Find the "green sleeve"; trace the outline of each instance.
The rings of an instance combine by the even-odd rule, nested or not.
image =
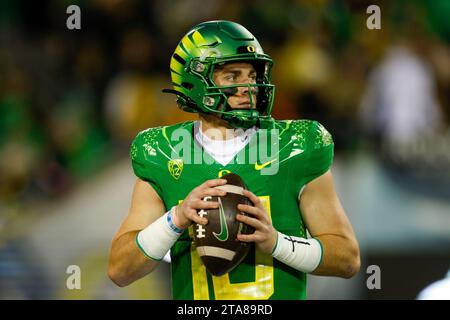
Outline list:
[[[334,145],[331,134],[326,129],[323,125],[313,120],[308,135],[308,142],[307,153],[304,160],[304,170],[303,184],[306,184],[328,171],[333,161],[334,151]]]
[[[154,189],[157,192],[161,199],[163,199],[161,184],[161,179],[160,175],[161,171],[161,165],[158,160],[156,150],[155,138],[157,135],[156,129],[148,129],[138,133],[138,134],[133,141],[130,148],[130,156],[133,170],[136,176],[141,179],[148,182]]]

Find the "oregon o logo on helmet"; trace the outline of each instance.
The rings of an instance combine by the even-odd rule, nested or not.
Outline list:
[[[255,53],[255,47],[251,45],[248,45],[247,48],[248,51],[253,53],[254,51]]]

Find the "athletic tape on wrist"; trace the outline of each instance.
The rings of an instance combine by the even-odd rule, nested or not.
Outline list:
[[[184,229],[178,227],[175,222],[174,216],[175,212],[174,210],[176,210],[176,206],[174,206],[167,214],[167,221],[172,230],[176,232],[181,234],[184,230]]]
[[[309,239],[284,235],[282,232],[278,232],[277,242],[273,250],[272,255],[273,257],[291,267],[300,271],[308,273],[313,271],[321,264],[323,248],[319,240],[313,238]]]
[[[168,219],[169,211],[137,234],[136,239],[136,243],[145,256],[156,261],[160,261],[170,249],[180,236],[182,232],[178,232],[173,229],[173,226],[169,225],[169,221]]]

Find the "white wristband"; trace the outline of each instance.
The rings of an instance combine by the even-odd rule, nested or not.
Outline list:
[[[146,257],[156,261],[160,261],[170,249],[183,232],[177,232],[171,224],[171,220],[170,218],[171,212],[169,211],[137,234],[136,239],[136,244]]]
[[[303,272],[309,273],[315,270],[321,264],[323,250],[320,241],[314,238],[308,239],[297,237],[284,235],[283,233],[279,232],[278,233],[277,243],[272,253],[273,257],[291,267]]]

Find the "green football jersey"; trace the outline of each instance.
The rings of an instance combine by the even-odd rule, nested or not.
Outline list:
[[[322,125],[317,122],[308,120],[289,120],[287,121],[274,121],[268,130],[258,130],[250,139],[249,143],[226,166],[217,162],[199,146],[194,137],[194,122],[186,122],[169,126],[151,128],[140,132],[132,143],[130,152],[133,169],[137,177],[150,183],[164,203],[167,210],[179,203],[197,186],[210,179],[216,179],[229,172],[238,174],[246,184],[248,188],[261,199],[276,230],[288,235],[306,237],[306,231],[299,206],[298,196],[303,186],[328,170],[333,160],[333,144],[332,137]],[[213,276],[207,272],[196,250],[191,226],[180,237],[171,249],[172,291],[173,299],[306,299],[306,274],[294,269],[263,253],[253,247],[244,260],[229,273],[219,277]]]

